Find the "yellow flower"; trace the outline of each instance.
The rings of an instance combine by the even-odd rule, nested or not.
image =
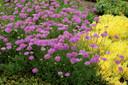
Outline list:
[[[1,4],[0,2],[0,6],[1,8]]]

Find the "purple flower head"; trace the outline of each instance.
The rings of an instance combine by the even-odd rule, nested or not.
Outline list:
[[[103,61],[107,61],[107,58],[102,58]]]
[[[33,68],[32,71],[33,73],[37,73],[38,69],[37,68]]]
[[[96,24],[90,24],[90,26],[94,26],[95,28]]]
[[[119,60],[115,60],[116,65],[117,64],[120,64],[120,61]]]
[[[6,43],[7,46],[11,46],[13,44],[9,43]]]
[[[70,73],[66,73],[65,76],[70,76]]]
[[[76,58],[71,58],[70,60],[73,65],[76,61]]]
[[[71,47],[72,50],[76,50],[78,48],[74,46]]]
[[[98,48],[97,45],[98,44],[92,43],[91,42],[90,47],[94,48]]]
[[[4,47],[2,47],[1,50],[3,50],[3,51],[7,49]]]
[[[123,69],[122,67],[118,67],[118,68],[120,72],[124,70]]]
[[[68,50],[69,49],[69,45],[66,44],[63,46],[64,50]]]
[[[95,17],[94,19],[97,23],[98,22],[100,18],[99,17]]]
[[[119,59],[120,58],[124,59],[124,56],[123,55],[119,55]]]
[[[87,9],[86,7],[85,11],[89,11],[88,7]]]
[[[88,65],[90,65],[90,63],[91,62],[87,61],[83,64]]]
[[[29,52],[25,52],[24,55],[29,55]]]
[[[96,9],[98,8],[93,8],[94,11],[98,10]]]
[[[111,52],[109,51],[107,51],[106,54],[111,54]]]
[[[51,48],[51,49],[48,50],[49,55],[50,54],[52,54],[56,51],[55,50]]]
[[[101,36],[104,37],[108,36],[108,34],[106,33],[102,33]]]
[[[97,54],[95,54],[94,58],[99,58],[101,57]]]
[[[86,35],[85,34],[84,39],[90,40],[92,38],[90,36]]]
[[[114,35],[114,38],[118,39],[120,38],[116,35]]]
[[[66,57],[67,56],[69,58],[71,58],[72,54],[71,53],[67,53]]]
[[[94,32],[93,37],[95,37],[99,38],[99,36],[96,32],[95,34]]]
[[[93,58],[91,58],[90,61],[92,63],[96,63],[96,60]]]
[[[79,55],[75,52],[72,52],[72,56],[75,57]]]
[[[6,28],[4,31],[7,33],[10,33],[11,31],[11,29],[10,28]]]
[[[34,56],[30,56],[29,59],[30,60],[34,59]]]
[[[10,49],[12,49],[12,47],[10,46],[5,47],[9,50]]]
[[[84,57],[89,58],[90,57],[88,53],[83,50],[78,51],[80,52],[79,55],[83,55]]]
[[[43,57],[46,59],[50,59],[51,55],[50,57],[50,54],[47,54]]]
[[[9,23],[7,26],[7,28],[12,28],[13,27],[13,23]]]
[[[62,75],[64,73],[62,72],[58,72],[58,75]]]
[[[60,58],[60,56],[56,56],[55,59],[57,62],[60,61],[61,56]]]

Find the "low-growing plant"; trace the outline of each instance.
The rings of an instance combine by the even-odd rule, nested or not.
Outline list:
[[[8,72],[8,75],[12,75],[17,73],[20,72],[32,73],[40,78],[44,81],[46,80],[51,83],[53,84],[62,85],[83,85],[81,84],[88,85],[95,85],[93,84],[99,85],[106,84],[106,82],[102,81],[101,77],[100,76],[96,76],[96,69],[93,69],[97,66],[98,58],[96,58],[97,61],[94,63],[90,63],[89,61],[92,57],[94,54],[85,51],[80,49],[73,45],[74,44],[79,41],[80,41],[80,35],[87,32],[91,31],[91,22],[88,20],[92,21],[94,17],[92,18],[93,15],[88,15],[89,13],[88,9],[87,9],[83,11],[78,10],[76,2],[72,2],[71,0],[61,0],[63,1],[50,0],[50,2],[46,0],[45,1],[41,0],[40,1],[36,0],[25,2],[25,0],[17,0],[13,1],[10,3],[8,3],[8,0],[5,0],[6,3],[1,5],[4,5],[4,7],[0,14],[1,15],[0,20],[1,20],[0,33],[0,44],[1,42],[0,49],[0,70],[4,72]]]

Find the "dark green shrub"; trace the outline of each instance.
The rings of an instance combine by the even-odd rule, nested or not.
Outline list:
[[[128,2],[120,0],[101,0],[94,6],[96,6],[98,10],[96,12],[99,14],[107,14],[120,15],[118,14],[122,13],[127,16],[128,16],[128,10],[127,12],[128,6]]]

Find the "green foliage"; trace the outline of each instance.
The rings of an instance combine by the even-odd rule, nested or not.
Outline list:
[[[14,75],[9,76],[6,74],[2,74],[0,77],[0,85],[52,85],[46,81],[43,81],[39,78],[29,74],[19,73]]]
[[[96,6],[98,10],[96,12],[100,14],[107,14],[120,15],[118,14],[122,13],[127,16],[128,16],[128,10],[127,12],[128,6],[128,2],[120,0],[101,0],[94,6]]]

